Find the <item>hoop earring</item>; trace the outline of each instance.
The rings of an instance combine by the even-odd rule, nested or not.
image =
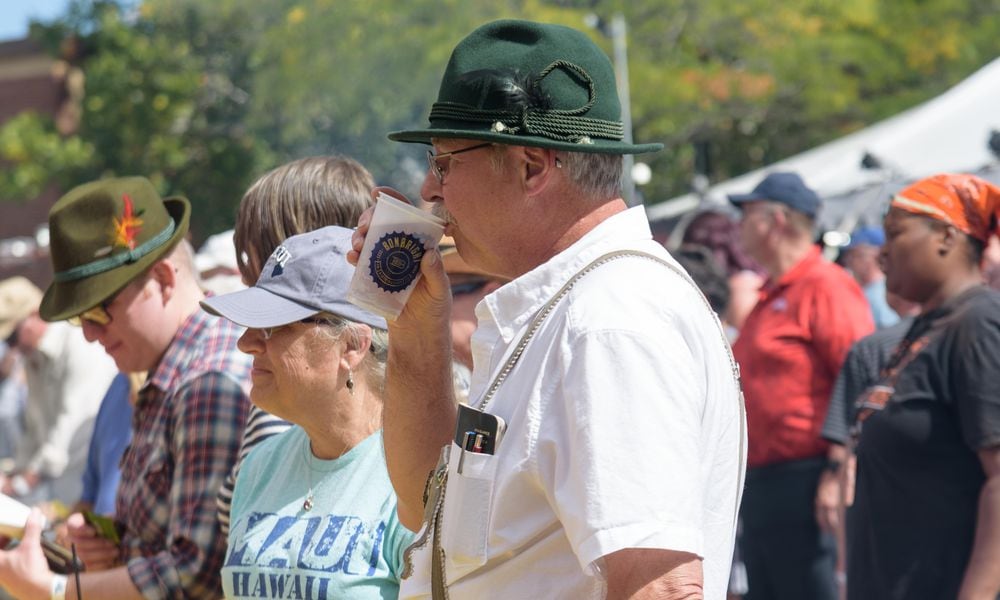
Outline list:
[[[352,377],[352,372],[349,370],[346,382],[346,386],[349,392],[353,397],[354,391],[355,384]]]

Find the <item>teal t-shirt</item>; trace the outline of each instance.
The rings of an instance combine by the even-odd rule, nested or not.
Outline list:
[[[312,454],[305,430],[296,426],[256,446],[245,459],[237,480],[232,505],[231,527],[222,579],[226,599],[258,599],[397,598],[404,551],[415,535],[399,523],[396,513],[396,498],[387,474],[380,430],[336,460],[320,460]],[[302,508],[311,483],[314,504],[309,512]]]

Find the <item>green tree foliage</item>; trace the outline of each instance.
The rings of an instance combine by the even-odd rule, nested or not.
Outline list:
[[[71,40],[81,45],[75,62],[87,76],[79,132],[63,138],[45,118],[24,115],[0,128],[0,159],[13,167],[0,174],[0,198],[29,197],[48,182],[66,186],[107,174],[142,173],[152,177],[163,193],[184,193],[196,204],[195,229],[202,235],[231,225],[234,208],[248,184],[266,170],[296,157],[340,152],[362,160],[381,182],[415,194],[425,171],[421,148],[388,142],[388,131],[424,124],[452,46],[477,24],[500,17],[520,17],[560,23],[584,30],[611,55],[611,40],[585,24],[585,14],[624,15],[628,23],[628,50],[635,140],[666,142],[667,151],[639,158],[653,166],[654,180],[642,190],[649,204],[687,191],[699,146],[713,180],[736,175],[850,132],[941,92],[998,55],[1000,0],[799,0],[776,4],[770,0],[589,0],[510,0],[491,2],[460,0],[144,0],[135,11],[125,12],[111,2],[78,0],[65,19],[34,29],[56,51]]]
[[[946,0],[808,0],[779,3],[763,0],[732,2],[687,0],[633,0],[626,2],[599,2],[596,11],[622,11],[630,24],[629,49],[636,139],[660,139],[669,145],[666,152],[648,158],[656,175],[646,198],[663,199],[685,192],[695,165],[695,142],[709,150],[713,181],[738,175],[846,134],[939,94],[1000,54],[1000,0],[957,2]]]
[[[230,87],[230,73],[239,71],[232,64],[218,64],[229,48],[238,44],[223,26],[213,32],[211,24],[188,12],[184,27],[160,25],[140,15],[127,21],[122,10],[113,2],[76,2],[66,18],[48,26],[34,26],[34,35],[48,44],[55,53],[85,73],[85,91],[80,108],[81,116],[78,132],[64,138],[57,134],[51,119],[27,113],[0,128],[0,159],[9,165],[0,176],[0,199],[33,198],[45,185],[53,183],[64,189],[104,176],[141,174],[150,178],[163,194],[183,194],[191,200],[195,209],[194,227],[206,233],[232,225],[235,204],[243,188],[250,182],[259,151],[252,135],[243,126],[245,107]]]
[[[268,141],[279,162],[310,154],[341,153],[353,156],[371,169],[379,181],[414,192],[413,180],[424,175],[425,163],[417,150],[388,142],[386,132],[424,122],[451,48],[473,24],[496,18],[502,13],[503,3],[478,3],[461,0],[416,1],[408,3],[385,0],[354,2],[331,0],[297,1],[257,2],[259,9],[270,14],[249,57],[254,66],[253,101],[247,125]]]
[[[52,181],[53,173],[72,173],[83,169],[90,163],[94,148],[77,136],[65,139],[58,133],[52,120],[39,116],[36,112],[28,111],[16,116],[0,128],[0,155],[7,164],[0,172],[0,199],[28,199],[39,195]]]

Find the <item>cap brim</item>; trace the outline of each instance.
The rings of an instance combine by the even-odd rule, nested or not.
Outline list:
[[[854,240],[852,239],[849,243],[841,247],[842,250],[854,249],[863,246],[867,246],[875,248],[879,248],[884,245],[877,242],[873,240]]]
[[[609,154],[639,154],[661,151],[664,147],[662,143],[630,144],[597,138],[587,144],[561,141],[538,136],[520,136],[496,132],[462,129],[423,129],[396,131],[387,135],[390,140],[401,142],[430,144],[433,138],[480,140],[509,145],[549,148],[574,152]]]
[[[39,308],[40,318],[50,322],[65,320],[76,316],[100,304],[115,294],[148,268],[159,260],[187,234],[191,211],[188,199],[177,196],[163,199],[166,210],[175,223],[175,229],[173,235],[159,247],[132,263],[126,264],[108,271],[73,281],[54,282],[46,289]]]
[[[744,203],[754,201],[761,201],[766,199],[758,194],[750,193],[745,194],[733,194],[727,196],[731,204],[738,206]]]
[[[325,311],[353,322],[365,324],[378,329],[387,329],[387,324],[384,318],[364,310],[344,300],[329,304],[323,310],[284,297],[255,286],[227,294],[209,297],[201,301],[202,308],[211,314],[225,318],[241,326],[253,328],[275,327],[299,321]]]
[[[239,325],[252,328],[275,327],[295,322],[319,313],[320,310],[283,297],[257,287],[251,287],[231,293],[209,297],[201,301],[201,305],[207,312],[227,319]]]

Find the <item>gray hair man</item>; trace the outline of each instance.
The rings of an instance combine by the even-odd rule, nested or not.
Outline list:
[[[743,419],[736,368],[717,319],[685,273],[652,237],[642,207],[629,210],[620,196],[621,155],[659,150],[660,144],[625,144],[611,61],[582,33],[565,27],[521,21],[497,21],[478,28],[454,49],[426,128],[392,133],[390,139],[433,145],[421,194],[425,201],[441,206],[460,256],[473,267],[512,281],[487,295],[476,307],[471,406],[455,406],[451,390],[450,289],[439,251],[425,252],[419,281],[400,317],[391,323],[384,433],[387,461],[403,524],[428,533],[411,554],[415,573],[401,585],[401,596],[510,597],[614,597],[656,592],[662,597],[702,591],[712,598],[725,595],[743,474]],[[351,258],[369,268],[360,251],[371,213],[361,217]]]

